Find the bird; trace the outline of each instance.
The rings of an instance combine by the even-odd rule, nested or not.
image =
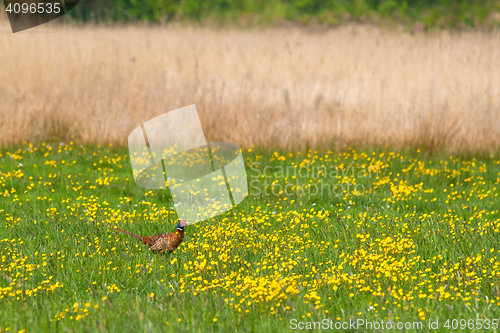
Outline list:
[[[175,231],[170,233],[165,233],[152,236],[141,236],[125,230],[115,227],[110,226],[103,222],[107,226],[112,229],[116,230],[131,236],[143,242],[143,244],[147,245],[149,250],[154,251],[160,253],[168,252],[172,252],[180,245],[183,240],[184,236],[184,228],[186,225],[186,220],[180,220],[177,226]]]

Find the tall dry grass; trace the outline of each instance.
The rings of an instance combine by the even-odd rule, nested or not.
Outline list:
[[[419,146],[429,150],[444,149],[463,152],[497,150],[500,146],[500,34],[472,32],[465,33],[410,34],[356,26],[320,32],[312,32],[296,28],[286,29],[221,30],[174,26],[160,27],[84,27],[44,26],[18,34],[11,34],[4,20],[0,27],[0,93],[0,144],[5,145],[31,140],[58,138],[83,142],[107,142],[126,145],[129,132],[141,123],[161,113],[194,103],[198,108],[207,139],[214,141],[231,141],[247,147],[253,144],[271,147],[292,148],[335,144],[339,147],[369,145]]]

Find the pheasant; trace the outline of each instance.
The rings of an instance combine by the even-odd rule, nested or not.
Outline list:
[[[140,240],[145,244],[148,245],[148,249],[160,253],[169,252],[173,252],[180,244],[183,240],[184,236],[184,228],[186,224],[186,220],[181,220],[178,224],[175,232],[159,234],[160,235],[148,236],[144,237],[115,227],[112,227],[104,223],[108,227],[126,234],[131,236]]]

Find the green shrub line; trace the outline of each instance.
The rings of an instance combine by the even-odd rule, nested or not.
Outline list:
[[[500,26],[500,0],[466,0],[462,1],[444,0],[275,0],[268,1],[260,0],[105,0],[82,0],[70,14],[73,19],[82,22],[142,22],[161,23],[173,21],[190,21],[223,23],[276,25],[286,22],[294,22],[304,24],[324,24],[334,26],[350,22],[356,22],[382,24],[396,24],[414,27],[418,26],[424,29],[442,28],[447,29],[481,28],[492,29]]]
[[[142,0],[82,0],[65,18],[75,22],[88,23],[151,23],[188,22],[248,26],[273,26],[291,23],[302,25],[316,25],[337,26],[348,23],[360,23],[387,26],[404,26],[411,29],[424,30],[448,29],[453,30],[475,29],[492,30],[500,28],[500,0],[466,0],[460,1],[444,0],[286,0]],[[0,2],[0,13],[6,9]]]

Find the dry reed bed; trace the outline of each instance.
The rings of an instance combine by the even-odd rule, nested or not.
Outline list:
[[[68,139],[73,135],[75,141],[126,144],[129,132],[141,123],[164,112],[193,103],[197,106],[207,138],[212,141],[231,141],[247,147],[253,144],[291,149],[335,144],[339,147],[369,145],[419,146],[429,150],[444,149],[455,152],[488,151],[500,149],[500,34],[475,32],[424,34],[395,33],[373,28],[353,26],[320,32],[292,29],[217,30],[175,26],[157,27],[95,27],[43,26],[24,33],[11,34],[5,20],[0,25],[0,101],[0,145],[17,144],[25,140]]]

